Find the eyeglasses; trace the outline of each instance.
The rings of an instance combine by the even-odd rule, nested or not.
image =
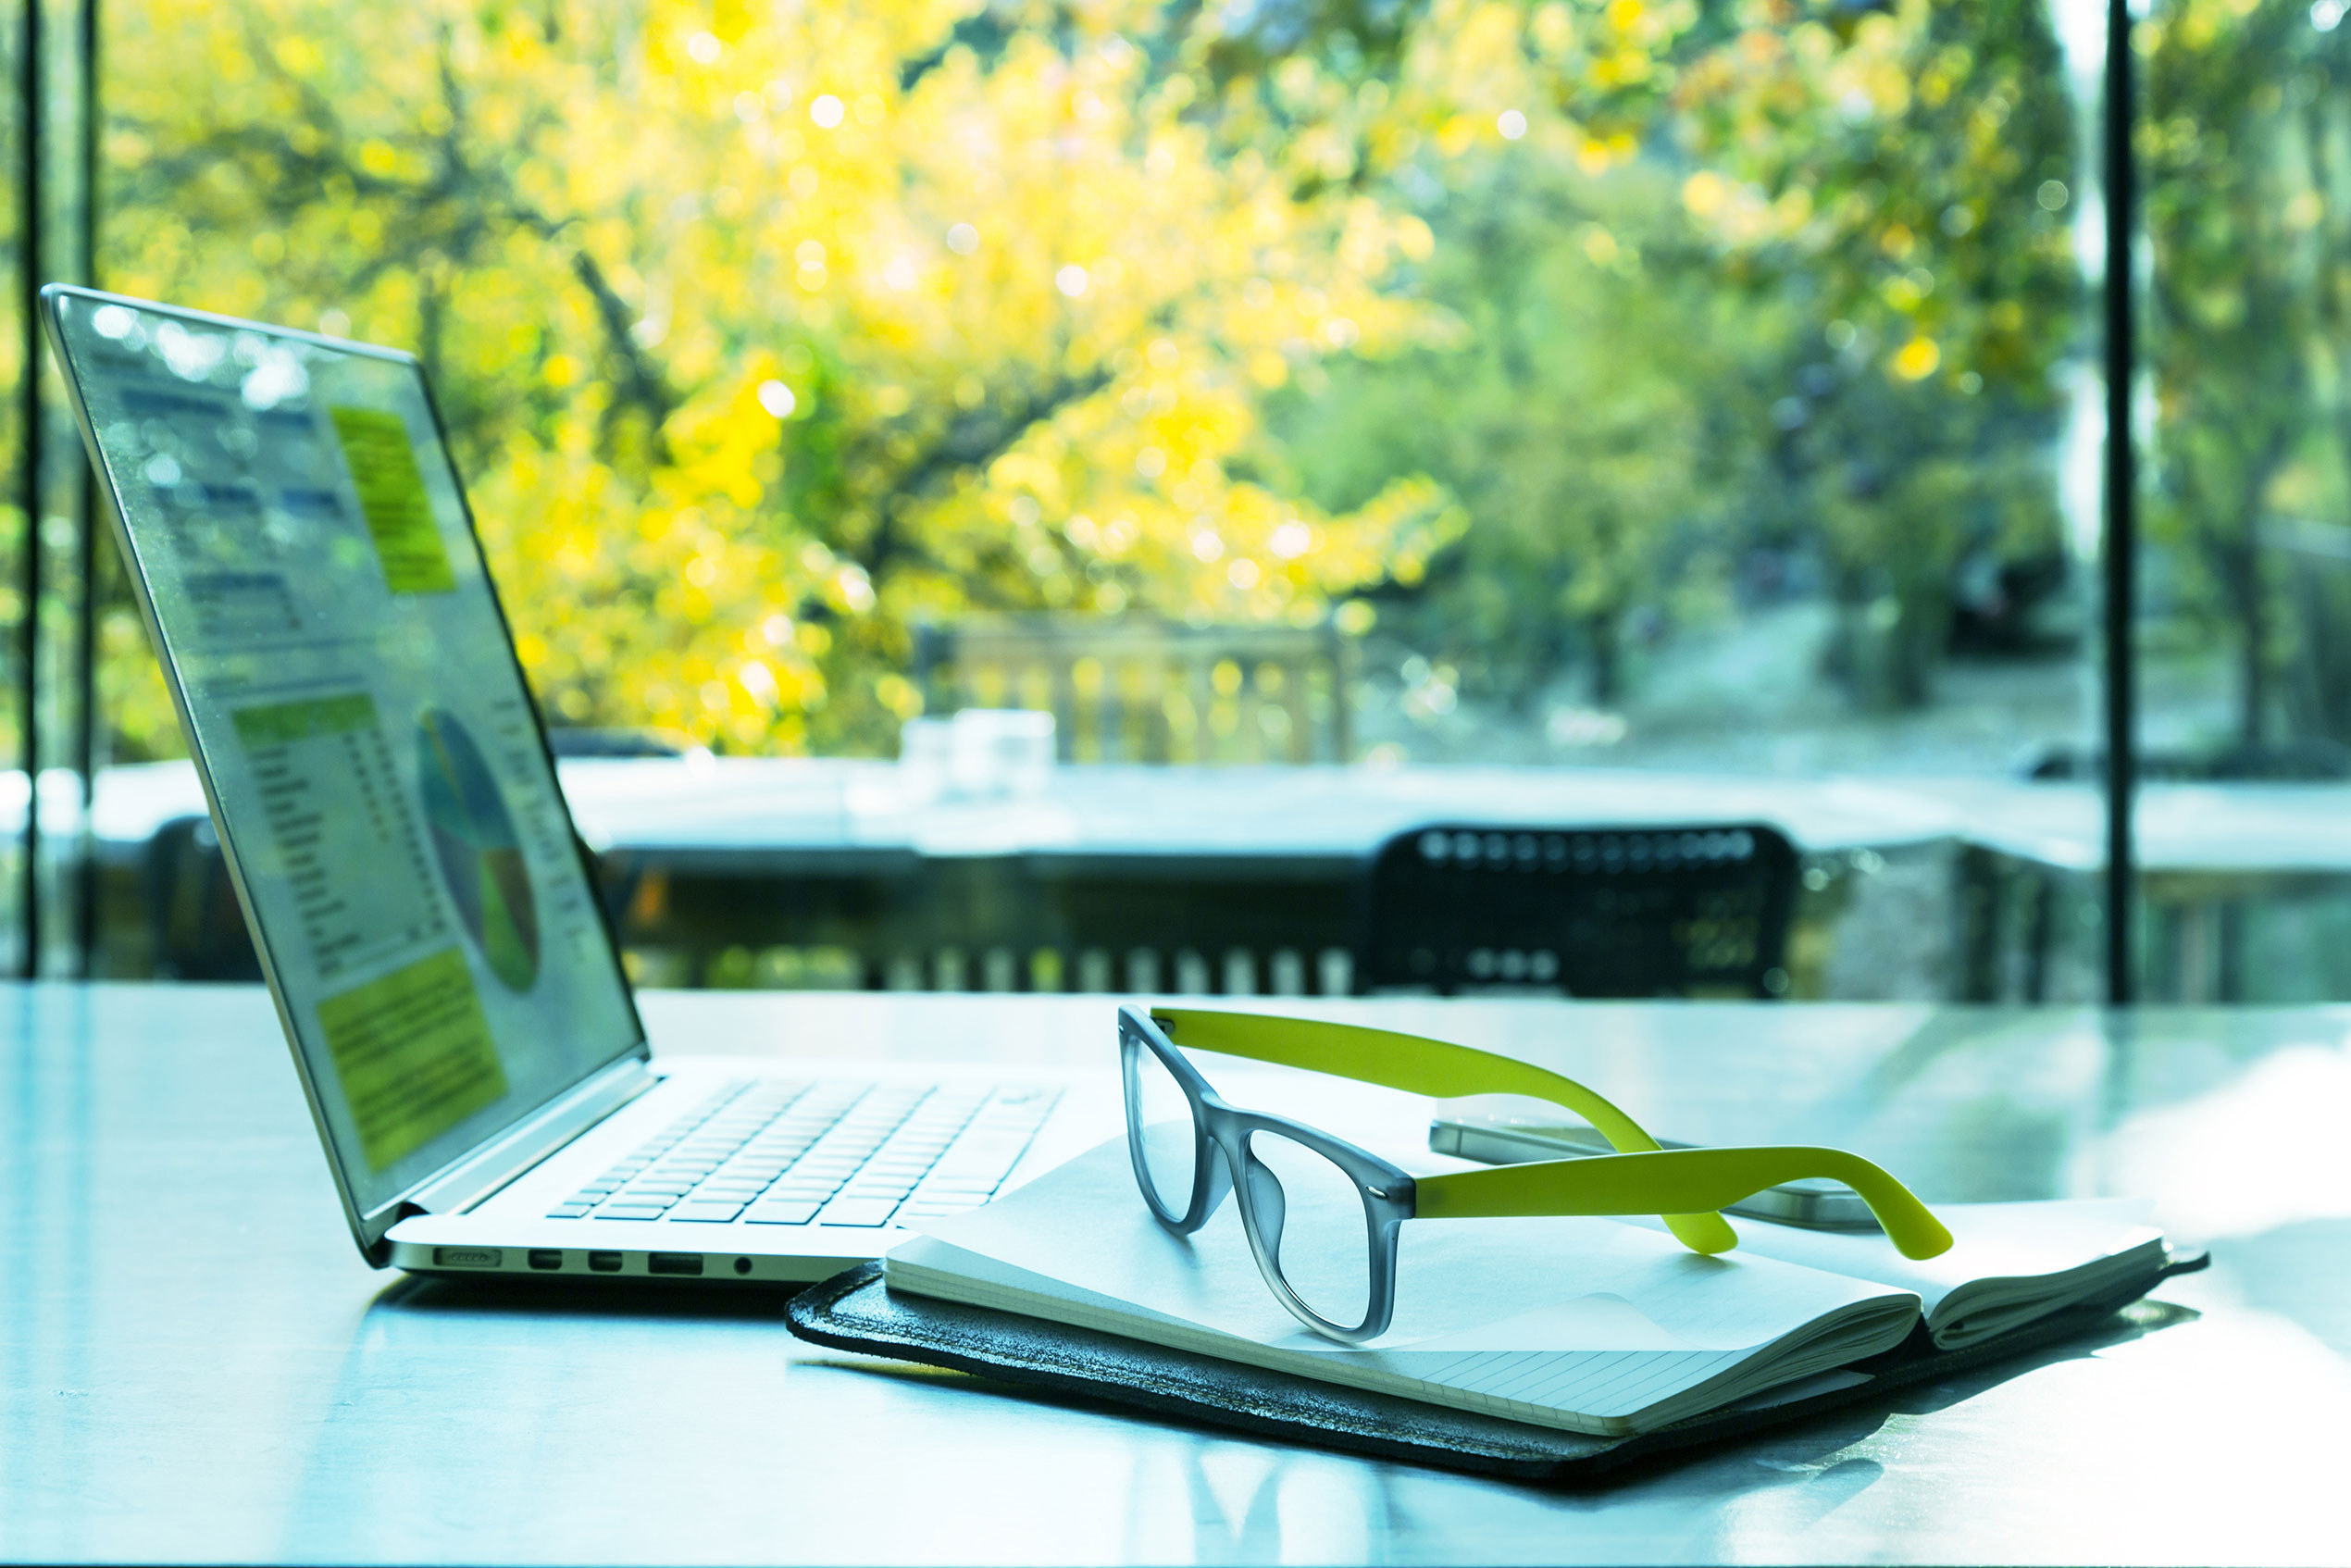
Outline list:
[[[1408,1219],[1656,1213],[1691,1251],[1712,1254],[1736,1247],[1736,1234],[1716,1211],[1787,1180],[1827,1176],[1857,1191],[1905,1257],[1931,1258],[1951,1246],[1951,1235],[1902,1184],[1872,1162],[1847,1151],[1806,1145],[1664,1150],[1625,1114],[1588,1087],[1513,1058],[1393,1031],[1257,1014],[1121,1006],[1119,1039],[1130,1160],[1145,1201],[1159,1223],[1179,1236],[1200,1230],[1228,1195],[1237,1195],[1245,1235],[1265,1283],[1288,1312],[1315,1332],[1350,1343],[1384,1334],[1393,1318],[1399,1228]],[[1501,1091],[1542,1098],[1574,1111],[1604,1136],[1619,1153],[1416,1177],[1377,1155],[1287,1117],[1234,1107],[1219,1096],[1175,1042],[1186,1047],[1322,1072],[1440,1099]]]

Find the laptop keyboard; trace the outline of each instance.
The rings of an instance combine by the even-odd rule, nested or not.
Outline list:
[[[761,1079],[728,1083],[684,1113],[672,1125],[549,1212],[548,1217],[638,1222],[877,1227],[893,1222],[952,1213],[986,1202],[1017,1163],[1058,1099],[1058,1091],[1034,1086],[884,1085],[827,1080],[799,1082]]]

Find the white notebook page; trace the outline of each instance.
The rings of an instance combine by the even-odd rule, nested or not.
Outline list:
[[[1821,1320],[1861,1334],[1866,1349],[1834,1335],[1839,1362],[1891,1346],[1917,1321],[1915,1295],[1751,1254],[1702,1258],[1662,1235],[1602,1218],[1543,1218],[1414,1222],[1402,1228],[1394,1326],[1372,1345],[1350,1348],[1302,1328],[1276,1301],[1257,1271],[1232,1201],[1194,1238],[1174,1238],[1151,1219],[1135,1186],[1123,1139],[1113,1139],[986,1208],[922,1223],[927,1237],[892,1251],[892,1285],[1010,1307],[1020,1294],[1058,1300],[1082,1310],[1055,1316],[1266,1364],[1312,1368],[1312,1374],[1370,1388],[1404,1382],[1453,1392],[1448,1402],[1531,1407],[1616,1424],[1755,1361],[1789,1356]],[[1786,1375],[1818,1370],[1795,1355]],[[940,1288],[958,1275],[979,1288]]]
[[[1739,1219],[1740,1250],[1908,1290],[1920,1295],[1939,1343],[1952,1348],[2161,1266],[2163,1233],[2148,1223],[2153,1204],[2144,1198],[1932,1205],[1954,1237],[1954,1246],[1933,1259],[1905,1259],[1882,1232],[1828,1232]]]

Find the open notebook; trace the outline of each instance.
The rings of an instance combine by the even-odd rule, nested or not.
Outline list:
[[[1818,1233],[1740,1221],[1741,1248],[1713,1259],[1692,1254],[1650,1222],[1586,1218],[1492,1219],[1408,1224],[1399,1249],[1397,1309],[1390,1332],[1360,1348],[1307,1332],[1277,1304],[1258,1275],[1231,1202],[1192,1238],[1173,1238],[1151,1219],[1136,1192],[1123,1139],[1111,1140],[984,1209],[922,1224],[926,1234],[893,1250],[883,1263],[889,1288],[1119,1335],[1294,1375],[1577,1432],[1613,1436],[1644,1431],[1827,1373],[1900,1345],[1924,1321],[1938,1346],[1951,1349],[2160,1271],[2167,1254],[2141,1203],[2108,1201],[1937,1206],[1957,1244],[1925,1263],[1905,1261],[1882,1236]]]

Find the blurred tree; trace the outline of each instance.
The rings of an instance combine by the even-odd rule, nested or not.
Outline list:
[[[2150,534],[2171,565],[2170,610],[2196,641],[2225,645],[2236,664],[2233,733],[2211,741],[2261,742],[2288,723],[2298,732],[2351,741],[2351,650],[2341,646],[2340,594],[2323,591],[2345,569],[2322,552],[2288,568],[2277,557],[2274,524],[2283,519],[2341,529],[2351,508],[2351,44],[2340,5],[2173,0],[2144,25],[2147,93],[2137,151],[2144,163],[2152,284],[2148,347],[2157,409]]]
[[[1334,367],[1325,391],[1295,398],[1274,417],[1318,499],[1336,505],[1375,492],[1396,470],[1431,474],[1458,498],[1473,522],[1420,584],[1393,585],[1399,632],[1459,668],[1470,689],[1522,704],[1574,666],[1586,671],[1591,700],[1607,707],[1622,698],[1627,614],[1723,579],[1717,552],[1731,468],[1753,444],[1714,440],[1718,424],[1760,419],[1762,406],[1740,396],[1738,355],[1770,333],[1759,311],[1728,322],[1707,281],[1668,254],[1692,241],[1669,181],[1638,168],[1594,180],[1549,158],[1495,156],[1449,193],[1424,286],[1457,323],[1449,340],[1386,359]]]
[[[1844,618],[1834,663],[1865,706],[1920,706],[1947,641],[1959,566],[1972,551],[2053,556],[2061,549],[2053,459],[2064,361],[2080,354],[2080,275],[2067,226],[2076,139],[2060,51],[2041,0],[1898,0],[1882,8],[1744,0],[1734,30],[1688,64],[1676,89],[1698,168],[1682,186],[1687,210],[1712,231],[1724,274],[1809,316],[1808,330],[1790,335],[1772,410],[1786,504],[1812,515]]]
[[[1881,11],[1762,0],[1708,9],[1674,4],[1511,6],[1434,4],[1413,26],[1395,98],[1453,109],[1394,177],[1439,237],[1421,285],[1460,324],[1450,339],[1390,363],[1336,371],[1328,406],[1284,418],[1324,499],[1362,496],[1394,468],[1429,471],[1459,492],[1474,521],[1418,591],[1412,633],[1513,700],[1531,698],[1570,658],[1587,662],[1597,701],[1621,695],[1623,626],[1636,607],[1675,618],[1719,609],[1735,558],[1755,543],[1820,555],[1845,616],[1832,666],[1866,706],[1920,705],[1948,641],[1956,580],[1971,552],[2054,555],[2061,540],[2049,451],[2059,412],[2056,367],[2078,351],[2078,277],[2066,224],[2073,131],[2057,46],[2037,0],[1907,3]]]
[[[415,345],[437,381],[533,677],[558,720],[656,724],[737,747],[879,751],[920,700],[902,675],[911,622],[971,609],[1049,607],[1263,618],[1319,616],[1328,597],[1424,559],[1450,526],[1443,496],[1408,475],[1342,516],[1323,513],[1254,478],[1257,397],[1324,355],[1412,341],[1424,314],[1382,285],[1428,234],[1330,174],[1333,156],[1309,124],[1331,104],[1311,61],[1278,83],[1289,137],[1267,139],[1268,99],[1213,91],[1206,29],[1143,4],[1089,8],[931,4],[777,11],[701,4],[435,5],[356,11],[300,0],[153,6],[109,39],[110,281],[126,291]]]

